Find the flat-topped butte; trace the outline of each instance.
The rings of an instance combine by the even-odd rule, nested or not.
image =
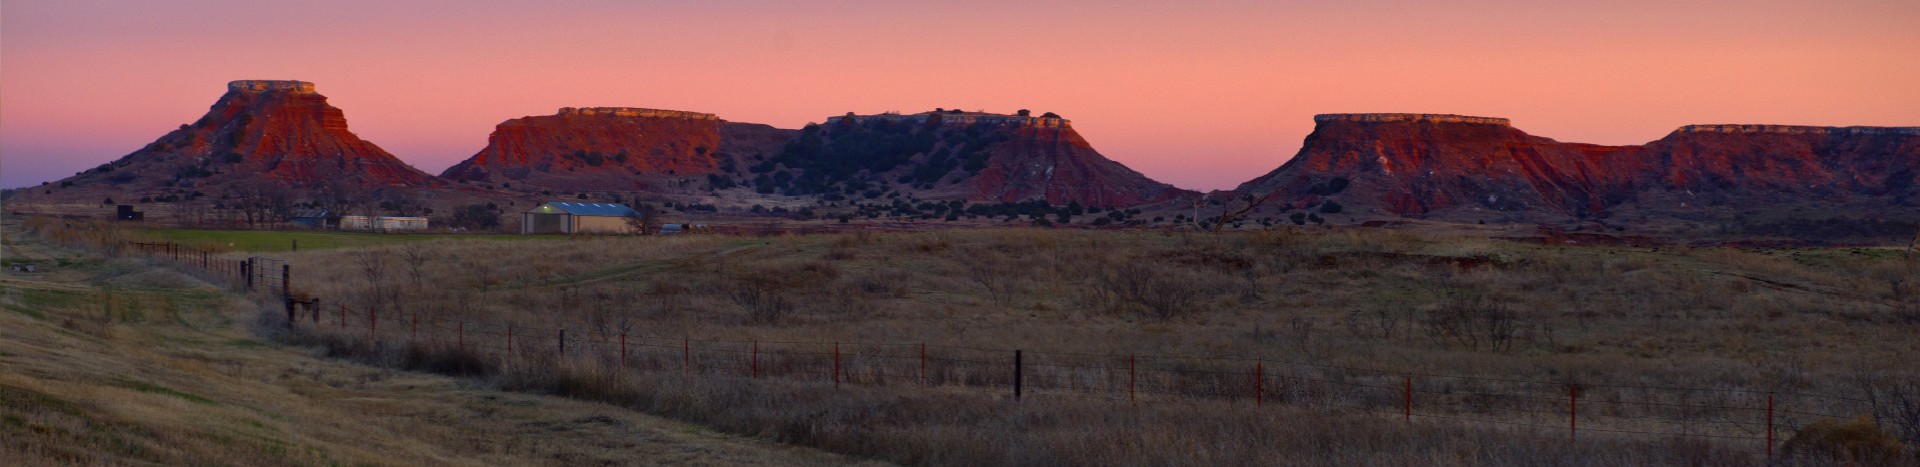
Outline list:
[[[983,112],[971,112],[936,110],[936,111],[908,114],[888,113],[873,115],[855,115],[851,114],[826,118],[826,124],[830,126],[848,118],[858,122],[874,119],[919,124],[925,124],[932,120],[943,126],[969,126],[977,124],[1024,126],[1047,128],[1064,128],[1071,127],[1070,121],[1050,113],[1039,116],[998,114]]]
[[[1318,123],[1347,122],[1375,123],[1416,122],[1471,124],[1480,124],[1506,126],[1510,126],[1510,120],[1505,118],[1470,116],[1447,114],[1389,113],[1336,113],[1315,115],[1314,120]]]
[[[1920,127],[1884,127],[1862,126],[1835,127],[1755,124],[1704,124],[1683,126],[1675,133],[1731,133],[1746,134],[1759,133],[1782,134],[1814,134],[1865,135],[1903,135],[1920,136]]]
[[[235,80],[228,83],[229,92],[255,92],[278,91],[290,91],[296,93],[315,93],[314,83],[294,80]]]
[[[644,118],[676,118],[696,120],[718,120],[716,114],[659,109],[624,107],[563,107],[558,110],[557,115],[575,115],[582,116],[609,115],[619,117]]]

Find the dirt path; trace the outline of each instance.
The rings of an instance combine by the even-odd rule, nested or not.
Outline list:
[[[312,356],[304,350],[259,341],[247,328],[254,315],[248,302],[175,273],[126,261],[87,261],[77,253],[37,244],[6,224],[5,258],[68,259],[71,265],[32,274],[0,272],[0,406],[0,465],[82,464],[253,465],[316,464],[459,465],[809,465],[854,463],[858,460],[798,447],[717,433],[704,428],[602,404],[488,390],[457,379],[361,366]]]

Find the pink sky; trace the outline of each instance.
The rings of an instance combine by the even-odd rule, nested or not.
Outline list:
[[[1638,145],[1686,124],[1711,123],[1920,126],[1920,3],[1912,0],[1691,2],[1669,1],[1527,1],[1165,2],[691,2],[698,6],[620,2],[333,1],[321,2],[130,2],[10,0],[0,7],[0,186],[14,187],[52,181],[121,156],[204,113],[233,78],[310,80],[347,115],[352,131],[434,174],[481,149],[495,124],[513,117],[550,114],[562,106],[634,106],[712,112],[726,119],[794,128],[841,113],[914,112],[940,107],[1009,112],[1023,108],[1065,115],[1102,153],[1159,180],[1192,189],[1227,189],[1285,163],[1312,128],[1312,114],[1339,112],[1430,112],[1509,117],[1524,131],[1565,141]]]

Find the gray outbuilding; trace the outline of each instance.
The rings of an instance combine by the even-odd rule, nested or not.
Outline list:
[[[627,218],[638,217],[639,213],[627,205],[606,203],[547,202],[523,213],[522,234],[562,233],[584,233],[611,234],[632,233]]]

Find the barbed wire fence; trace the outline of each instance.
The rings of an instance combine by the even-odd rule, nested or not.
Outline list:
[[[772,341],[662,335],[531,326],[507,322],[464,320],[419,313],[387,313],[338,305],[288,319],[288,326],[296,332],[376,346],[403,346],[456,351],[502,362],[540,358],[588,362],[632,372],[677,372],[687,375],[781,379],[837,386],[938,388],[979,391],[1017,399],[1077,398],[1139,404],[1211,401],[1252,406],[1284,405],[1415,422],[1459,423],[1562,432],[1574,439],[1595,433],[1658,438],[1693,438],[1747,444],[1772,456],[1778,433],[1791,433],[1819,418],[1842,419],[1873,412],[1872,401],[1855,397],[1748,389],[1673,387],[1611,384],[1578,380],[1546,381],[1394,371],[1252,356],[1189,356],[1142,354],[1096,354],[895,342]]]
[[[174,243],[129,243],[133,250],[206,272],[237,290],[266,290],[286,299],[286,327],[292,332],[371,345],[406,345],[471,354],[501,362],[539,358],[596,363],[629,372],[676,372],[690,376],[727,376],[887,388],[938,388],[984,392],[1017,399],[1075,398],[1137,404],[1216,402],[1260,407],[1278,405],[1377,417],[1385,421],[1474,424],[1515,429],[1564,431],[1571,440],[1594,433],[1655,438],[1689,438],[1748,444],[1772,457],[1780,433],[1791,433],[1820,418],[1845,419],[1860,414],[1878,414],[1877,402],[1861,397],[1741,388],[1705,388],[1611,384],[1574,378],[1550,381],[1398,371],[1249,355],[1219,356],[1063,352],[905,342],[835,342],[749,340],[544,327],[496,321],[465,320],[417,312],[380,312],[377,308],[321,307],[319,298],[293,293],[292,267],[283,260],[255,256],[236,261]]]

